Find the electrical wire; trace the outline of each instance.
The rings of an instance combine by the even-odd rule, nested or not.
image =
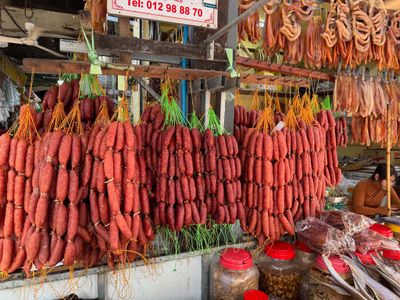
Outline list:
[[[15,25],[22,33],[26,34],[26,31],[19,25],[11,14],[5,6],[2,7],[11,20]]]

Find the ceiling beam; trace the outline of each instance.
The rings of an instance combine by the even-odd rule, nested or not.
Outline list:
[[[80,29],[80,20],[78,15],[63,13],[40,9],[34,9],[34,13],[32,19],[29,21],[42,28],[46,31],[42,36],[55,36],[53,35],[70,36],[75,37]],[[24,8],[19,8],[11,6],[6,6],[1,8],[1,27],[3,34],[14,36],[24,36],[25,34],[18,27],[25,31],[24,24],[29,20],[25,17]],[[17,26],[14,22],[15,21],[19,25]]]

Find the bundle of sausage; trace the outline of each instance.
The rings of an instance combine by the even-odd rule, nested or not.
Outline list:
[[[138,252],[138,249],[145,249],[148,242],[154,239],[154,233],[150,218],[150,206],[147,188],[145,187],[146,179],[146,169],[144,157],[140,157],[139,153],[143,147],[142,135],[134,134],[138,132],[129,121],[122,122],[114,121],[107,128],[100,146],[100,158],[104,160],[99,169],[103,168],[104,176],[104,180],[98,180],[100,189],[104,194],[107,200],[109,211],[109,239],[111,252],[115,255],[120,255],[119,260],[122,261],[128,260],[133,261],[136,256],[132,251]],[[105,147],[104,158],[102,151],[103,146]],[[99,175],[103,172],[100,170]]]
[[[341,117],[341,118],[336,119],[336,141],[337,147],[346,147],[348,143],[347,125],[345,117]]]
[[[47,130],[53,114],[56,105],[59,100],[64,104],[66,114],[69,113],[78,97],[78,94],[80,90],[80,82],[76,79],[69,81],[65,81],[59,86],[53,86],[45,93],[42,104],[42,112],[38,112],[38,122],[37,127],[39,132],[42,133]],[[114,102],[109,97],[104,95],[87,92],[91,95],[82,95],[84,96],[80,103],[81,119],[84,124],[88,123],[93,124],[100,110],[102,102],[105,102],[111,117],[115,107]]]
[[[323,129],[318,122],[308,125],[301,121],[299,123],[300,127],[296,133],[296,142],[292,141],[292,147],[296,153],[296,166],[295,179],[293,184],[294,188],[294,198],[298,200],[293,203],[292,211],[295,215],[295,221],[309,216],[313,217],[317,216],[323,211],[325,204],[325,199],[326,181],[324,176],[325,162],[325,142]],[[298,207],[296,213],[296,205]]]
[[[320,123],[315,120],[312,124],[307,125],[301,120],[297,121],[298,129],[290,129],[284,128],[271,134],[259,132],[255,129],[249,129],[242,144],[241,159],[243,170],[242,180],[243,184],[242,203],[246,212],[246,219],[241,222],[242,229],[258,237],[261,242],[266,239],[277,240],[285,233],[294,234],[294,222],[309,216],[316,217],[323,211],[325,204],[324,198],[327,185],[336,185],[340,179],[341,174],[337,162],[335,121],[331,112],[322,111],[320,115]],[[284,119],[283,113],[277,113],[275,123]],[[333,182],[330,173],[335,174]],[[328,124],[328,115],[332,122]]]
[[[24,267],[25,272],[29,275],[30,267],[33,263],[38,270],[54,266],[62,261],[67,266],[71,266],[76,262],[81,262],[86,266],[92,266],[98,259],[93,243],[94,235],[88,231],[88,208],[84,200],[88,195],[88,189],[82,183],[88,175],[88,167],[86,163],[86,175],[82,175],[80,166],[84,164],[84,160],[87,143],[87,138],[82,132],[66,129],[46,133],[37,153],[34,175],[38,176],[38,186],[34,180],[33,189],[29,203],[28,217],[32,224],[27,235],[27,248],[26,253],[27,257]],[[75,114],[79,107],[75,104],[68,118],[75,119]]]
[[[256,125],[259,119],[260,115],[260,111],[253,110],[249,111],[246,111],[245,107],[238,105],[236,105],[234,109],[234,136],[239,144],[241,144],[243,140],[248,128],[254,128]]]
[[[246,219],[241,222],[242,229],[258,237],[261,242],[266,239],[279,240],[281,235],[287,232],[294,235],[294,228],[293,217],[290,209],[292,205],[292,190],[291,183],[293,179],[293,162],[291,165],[286,139],[287,132],[278,131],[271,135],[253,130],[249,130],[243,143],[242,154],[243,178],[243,184],[242,203],[245,208]]]
[[[201,162],[194,157],[199,158],[198,154],[200,142],[200,132],[196,129],[189,130],[189,128],[178,124],[167,127],[159,136],[157,147],[157,152],[159,156],[158,171],[158,179],[156,183],[156,198],[157,204],[155,208],[154,221],[156,225],[167,225],[172,230],[179,231],[183,226],[187,227],[193,224],[205,224],[207,213],[204,203],[204,198],[196,186],[195,179],[195,169],[197,173],[196,180],[201,179]]]
[[[51,121],[56,104],[60,101],[64,104],[65,108],[69,111],[72,107],[75,100],[78,99],[79,87],[79,80],[73,80],[69,82],[65,81],[59,86],[56,85],[51,87],[45,94],[42,103],[42,112],[38,113],[38,129],[40,133],[44,133],[47,129]]]
[[[240,160],[238,156],[239,152],[238,145],[235,139],[232,135],[225,134],[214,136],[210,129],[206,129],[203,140],[205,152],[205,179],[207,198],[207,209],[217,224],[234,224],[236,220],[244,218],[244,210],[240,200],[242,192],[240,179],[241,173],[241,167]]]
[[[341,181],[342,177],[341,171],[339,167],[337,151],[336,122],[333,115],[331,111],[327,110],[323,110],[318,113],[317,118],[319,123],[323,130],[323,140],[325,144],[325,155],[324,159],[325,165],[325,181],[327,186],[332,187],[337,185]]]
[[[137,134],[141,133],[142,136],[143,146],[138,153],[140,157],[140,162],[143,163],[142,157],[145,158],[145,161],[147,169],[147,173],[146,186],[151,200],[154,200],[155,196],[154,189],[155,191],[155,179],[157,175],[157,171],[158,159],[156,149],[158,138],[161,133],[164,122],[164,114],[161,110],[161,105],[157,103],[157,104],[147,107],[144,111],[141,117],[140,130],[137,125],[135,128]]]
[[[18,130],[12,138],[9,133],[3,134],[0,138],[1,157],[0,158],[0,181],[1,205],[0,212],[2,221],[0,228],[1,235],[0,244],[0,270],[6,273],[10,273],[21,267],[24,264],[26,256],[27,234],[30,227],[30,220],[25,216],[29,209],[29,200],[33,182],[37,185],[38,177],[34,175],[34,163],[37,164],[36,154],[40,144],[40,140],[35,142],[36,136],[35,132],[36,114],[33,108],[28,105],[22,105],[19,120],[19,126]]]

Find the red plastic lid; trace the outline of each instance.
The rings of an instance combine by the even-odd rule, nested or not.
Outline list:
[[[245,270],[250,268],[253,266],[253,262],[251,254],[247,251],[242,249],[236,248],[228,248],[221,253],[219,263],[224,267],[231,270]]]
[[[392,238],[393,236],[393,231],[387,226],[380,224],[376,223],[370,227],[370,229],[388,238]]]
[[[267,245],[264,250],[266,255],[272,258],[278,259],[281,260],[291,260],[295,258],[296,254],[293,246],[289,243],[280,241],[277,241],[272,244]]]
[[[382,251],[382,253],[383,257],[388,259],[395,260],[400,260],[400,250],[390,250],[386,249]]]
[[[329,257],[329,259],[332,264],[332,265],[336,272],[344,274],[344,273],[348,273],[350,270],[349,266],[338,256],[333,256]],[[318,255],[316,259],[316,264],[319,268],[324,270],[328,270],[323,260],[321,255]]]
[[[267,300],[269,299],[268,295],[261,291],[257,290],[249,290],[245,292],[243,296],[243,300]]]
[[[294,245],[297,249],[303,252],[308,253],[312,253],[312,251],[306,244],[301,242],[298,240],[297,240]]]
[[[360,260],[362,264],[367,265],[374,265],[376,264],[374,260],[372,258],[373,255],[377,255],[376,251],[372,250],[371,250],[364,254],[363,254],[357,251],[353,253],[360,259]]]

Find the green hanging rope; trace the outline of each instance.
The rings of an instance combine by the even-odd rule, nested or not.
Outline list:
[[[83,28],[82,29],[83,34],[88,50],[88,57],[91,64],[90,70],[90,74],[100,75],[102,72],[101,67],[104,66],[104,63],[100,61],[100,60],[95,48],[94,38],[93,29],[92,30],[91,36],[91,40],[90,42]]]

